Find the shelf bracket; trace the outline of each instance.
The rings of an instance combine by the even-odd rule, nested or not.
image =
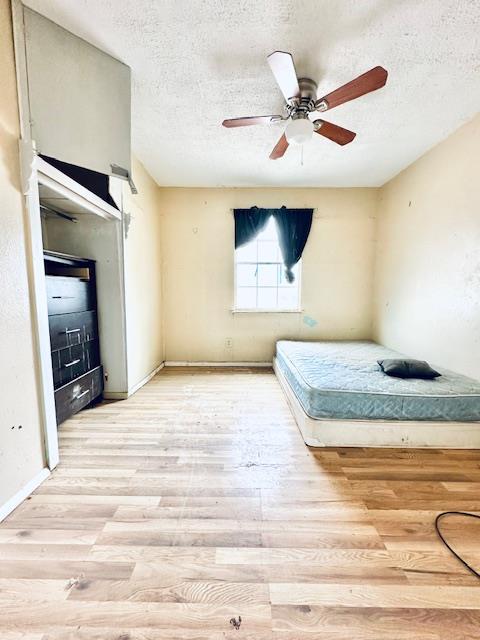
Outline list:
[[[130,187],[131,193],[135,195],[139,193],[134,183],[130,172],[126,169],[115,164],[111,164],[111,170],[114,175],[127,181],[128,181]]]

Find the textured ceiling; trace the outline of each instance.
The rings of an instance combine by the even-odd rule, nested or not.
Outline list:
[[[480,0],[279,0],[26,0],[29,6],[130,65],[133,73],[133,149],[160,186],[377,186],[384,183],[478,112],[480,105]],[[281,112],[282,97],[267,64],[266,56],[276,49],[293,52],[298,73],[317,79],[322,95],[378,64],[389,70],[389,79],[385,88],[332,110],[326,118],[358,133],[354,143],[342,148],[317,135],[305,148],[302,167],[299,148],[290,148],[283,160],[271,161],[267,157],[282,132],[282,125],[227,130],[220,126],[224,118]]]

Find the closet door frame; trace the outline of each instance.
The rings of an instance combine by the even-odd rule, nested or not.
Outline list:
[[[31,134],[23,16],[23,6],[20,0],[11,0],[12,15],[19,112],[19,126],[20,130],[19,153],[22,192],[24,196],[26,252],[31,306],[32,330],[35,354],[37,389],[40,417],[42,422],[46,465],[51,471],[59,463],[58,434],[56,420],[52,366],[51,362],[46,287],[43,258],[43,245],[40,210],[37,163],[31,138]]]
[[[108,222],[121,224],[121,213],[75,182],[48,164],[34,153],[31,143],[20,141],[21,176],[26,210],[26,234],[33,329],[37,366],[38,392],[44,436],[47,467],[52,469],[59,463],[58,434],[56,416],[47,301],[40,208],[39,187],[44,184],[57,192],[63,199],[67,199],[83,212],[96,215]]]
[[[34,159],[31,166],[31,175],[25,195],[27,218],[27,244],[29,263],[29,271],[31,306],[33,320],[34,342],[36,353],[39,404],[43,426],[46,459],[46,463],[50,470],[57,466],[59,459],[58,434],[56,414],[48,316],[46,284],[43,255],[43,245],[38,184],[38,170]]]

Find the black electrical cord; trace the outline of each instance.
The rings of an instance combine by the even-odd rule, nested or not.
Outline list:
[[[467,563],[450,545],[445,539],[439,528],[439,521],[446,516],[451,515],[457,515],[464,516],[477,519],[480,519],[480,515],[465,512],[457,511],[446,511],[438,514],[435,520],[435,529],[438,535],[444,544],[455,557],[475,576],[480,579],[480,573]]]

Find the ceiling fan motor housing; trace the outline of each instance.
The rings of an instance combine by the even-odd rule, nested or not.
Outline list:
[[[315,109],[315,103],[317,96],[317,83],[310,78],[303,77],[298,79],[298,83],[300,91],[298,97],[294,97],[289,100],[287,104],[292,118],[299,118],[306,117],[309,113]]]

